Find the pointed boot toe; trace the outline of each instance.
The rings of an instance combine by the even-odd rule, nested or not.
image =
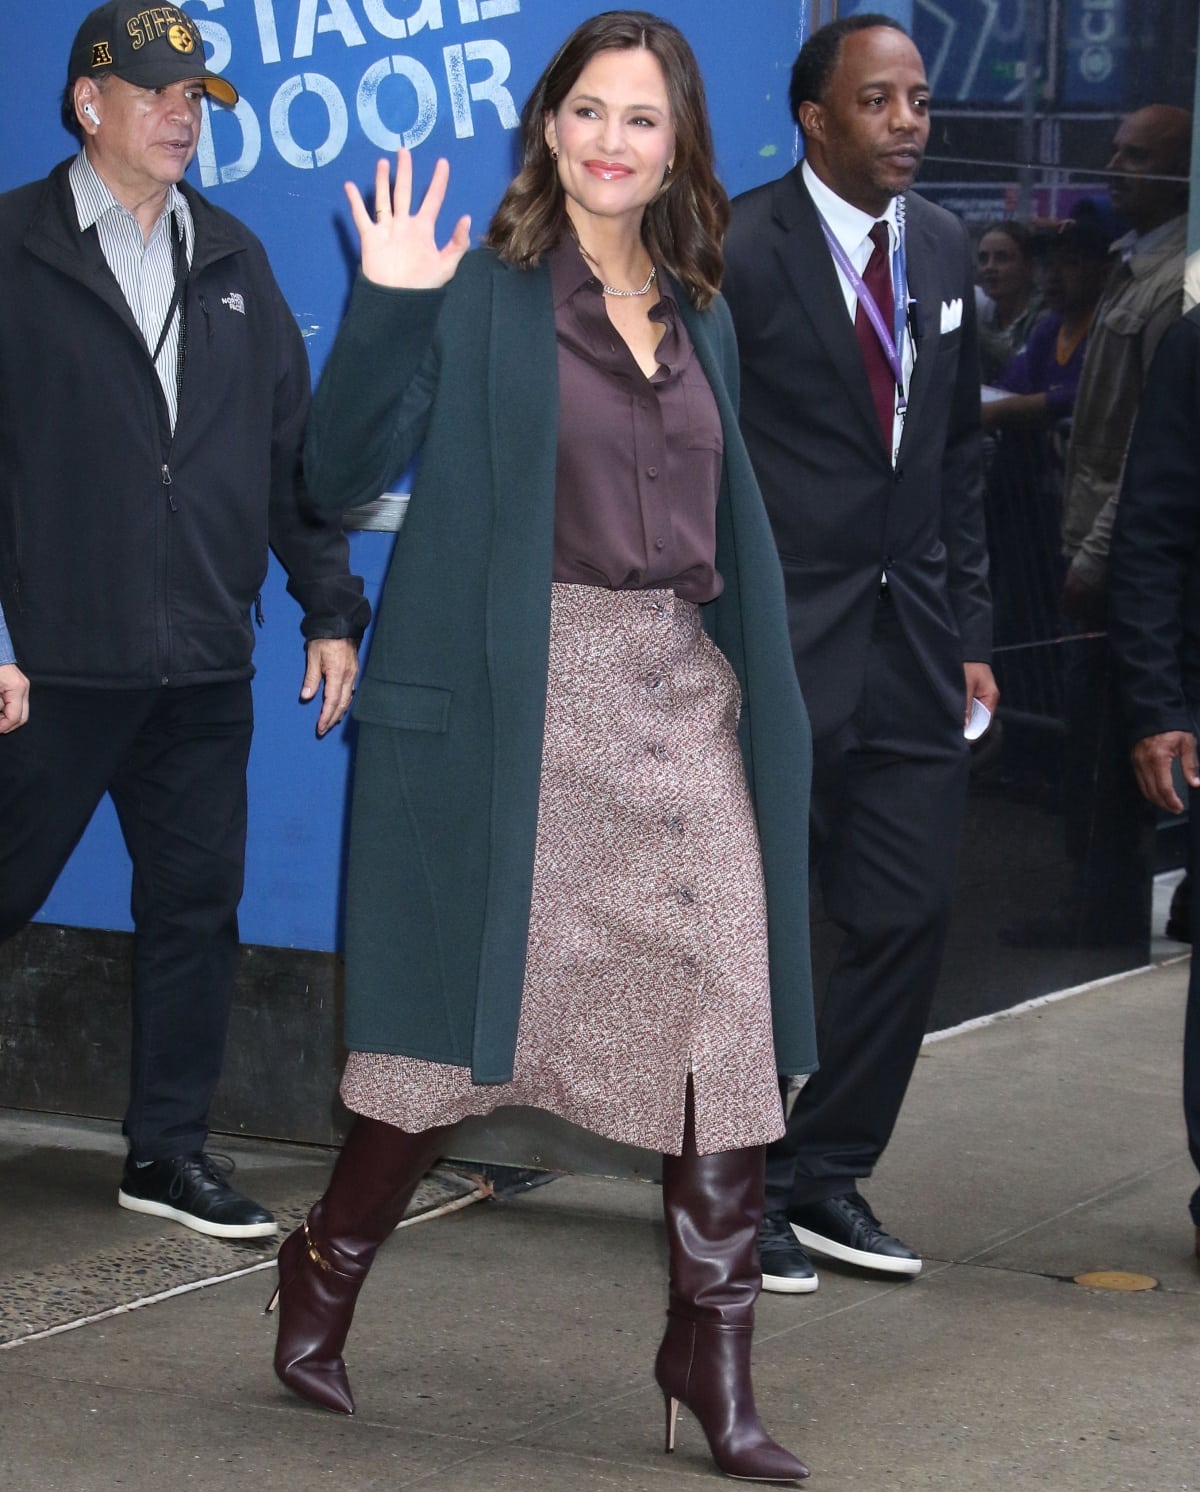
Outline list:
[[[667,1402],[666,1450],[672,1451],[678,1406],[683,1403],[699,1422],[719,1471],[734,1478],[795,1485],[808,1478],[808,1467],[768,1435],[757,1413],[751,1380],[751,1354],[754,1308],[762,1283],[758,1249],[763,1206],[763,1149],[756,1147],[701,1155],[696,1151],[693,1092],[689,1079],[681,1154],[663,1156],[663,1203],[670,1258],[669,1299],[666,1330],[655,1364],[655,1378]]]
[[[282,1363],[276,1361],[275,1370],[278,1377],[288,1388],[313,1405],[340,1414],[351,1416],[355,1414],[355,1406],[344,1364],[340,1360],[332,1362],[302,1362]]]
[[[266,1311],[279,1311],[274,1366],[278,1378],[301,1398],[332,1412],[353,1416],[355,1407],[342,1355],[360,1291],[378,1249],[399,1223],[418,1183],[435,1159],[449,1128],[435,1128],[412,1135],[387,1124],[359,1116],[354,1120],[325,1194],[314,1206],[304,1224],[285,1240],[278,1254],[279,1285]]]
[[[303,1226],[285,1240],[278,1257],[279,1285],[266,1310],[278,1313],[278,1332],[274,1361],[276,1376],[291,1390],[314,1405],[351,1416],[355,1408],[342,1354],[357,1294],[367,1270],[333,1266],[330,1246],[316,1244],[320,1203]]]
[[[666,1402],[666,1451],[673,1451],[678,1407],[682,1403],[699,1422],[718,1470],[733,1478],[788,1484],[803,1482],[809,1475],[809,1467],[770,1437],[758,1417],[750,1384],[749,1357],[750,1331],[677,1320],[671,1320],[655,1365],[655,1376]]]

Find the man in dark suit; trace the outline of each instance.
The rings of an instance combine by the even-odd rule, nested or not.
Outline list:
[[[882,1228],[859,1191],[890,1138],[922,1039],[945,944],[967,781],[966,724],[979,731],[996,704],[980,476],[979,389],[972,265],[967,235],[957,219],[909,193],[927,142],[929,89],[920,56],[901,26],[881,15],[860,15],[822,27],[804,45],[793,69],[789,104],[806,142],[804,165],[735,201],[723,287],[734,316],[743,363],[742,423],[773,525],[787,586],[793,653],[815,733],[811,858],[840,945],[818,1017],[819,1071],[793,1100],[785,1137],[767,1151],[767,1214],[760,1239],[765,1288],[797,1294],[817,1287],[807,1250],[894,1275],[916,1275],[921,1258]]]
[[[1176,815],[1184,809],[1171,777],[1176,759],[1193,794],[1200,789],[1197,738],[1200,709],[1200,306],[1188,312],[1164,334],[1149,372],[1131,437],[1109,556],[1109,635],[1118,673],[1138,786],[1149,802]],[[1190,1155],[1200,1170],[1200,959],[1194,952],[1189,981],[1184,1042],[1184,1106]],[[1189,914],[1193,933],[1200,922],[1200,800],[1197,796],[1190,804],[1188,829],[1191,866]],[[1190,1199],[1197,1257],[1200,1261],[1200,1187]]]

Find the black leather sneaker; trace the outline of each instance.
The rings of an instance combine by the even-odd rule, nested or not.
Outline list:
[[[273,1214],[233,1189],[211,1155],[199,1153],[137,1165],[131,1157],[127,1159],[118,1196],[119,1205],[133,1211],[171,1219],[197,1231],[215,1237],[245,1239],[273,1236],[278,1231]]]
[[[759,1228],[759,1255],[762,1272],[762,1286],[764,1290],[779,1293],[810,1293],[818,1289],[819,1281],[811,1260],[797,1242],[786,1217],[780,1213],[765,1214]]]
[[[922,1259],[898,1239],[884,1231],[863,1197],[855,1192],[812,1203],[788,1207],[787,1215],[792,1232],[800,1244],[818,1254],[866,1269],[913,1277],[921,1271]]]

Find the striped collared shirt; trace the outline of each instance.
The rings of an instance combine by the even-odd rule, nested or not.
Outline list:
[[[146,243],[139,221],[118,202],[98,175],[82,150],[70,166],[69,179],[81,233],[94,225],[102,252],[146,341],[148,356],[158,343],[175,290],[174,219],[182,229],[189,265],[194,251],[194,225],[186,200],[175,184],[169,185],[163,211]],[[178,403],[177,379],[181,315],[175,311],[155,365],[168,407],[171,429],[175,427]]]

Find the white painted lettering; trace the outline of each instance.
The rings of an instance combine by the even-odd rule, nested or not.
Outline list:
[[[311,56],[313,52],[315,33],[339,32],[347,46],[361,46],[366,44],[366,38],[349,8],[348,0],[300,0],[293,58],[298,59]],[[322,3],[328,6],[327,12],[318,16],[318,6]]]
[[[223,135],[233,126],[240,128],[242,147],[240,155],[226,166],[219,166],[217,159],[212,127],[213,106],[206,101],[202,116],[197,155],[202,187],[209,188],[234,182],[247,176],[258,164],[261,154],[262,141],[261,128],[256,114],[246,99],[242,98],[232,110],[224,107],[219,108],[219,124]]]
[[[232,57],[232,43],[228,31],[223,25],[200,18],[194,18],[199,32],[206,45],[206,65],[213,71],[224,72],[228,67]],[[224,0],[205,0],[213,9],[223,8]]]
[[[443,52],[456,136],[460,138],[472,138],[475,132],[471,103],[489,103],[495,108],[501,124],[506,129],[516,128],[520,121],[510,92],[504,85],[511,71],[511,57],[503,45],[493,40],[478,40],[444,48]],[[467,76],[467,62],[485,62],[491,67],[487,76],[473,82]]]
[[[414,36],[427,27],[431,30],[439,30],[445,27],[441,0],[421,0],[415,14],[408,20],[409,35]]]
[[[404,38],[408,34],[406,21],[394,15],[388,8],[384,0],[364,0],[364,8],[367,21],[379,35],[392,39]]]
[[[441,97],[441,81],[426,63],[398,51],[372,62],[355,86],[338,70],[336,79],[319,72],[298,72],[278,85],[267,109],[251,102],[255,86],[239,68],[236,40],[229,24],[205,18],[195,20],[205,44],[208,66],[242,80],[243,96],[233,110],[204,103],[196,158],[201,185],[209,189],[241,181],[261,164],[266,139],[288,167],[311,171],[328,165],[344,152],[350,133],[353,107],[357,128],[378,150],[415,149],[430,137],[448,100],[456,138],[471,139],[491,112],[504,130],[519,129],[519,115],[508,84],[513,64],[507,47],[491,38],[477,38],[441,48],[447,96]],[[347,48],[365,45],[365,31],[396,39],[444,29],[446,0],[289,0],[277,9],[278,0],[253,0],[253,12],[264,65],[282,61],[279,31],[280,12],[295,16],[294,55],[310,57],[320,35],[336,33]],[[462,25],[520,12],[521,0],[450,0]],[[186,0],[207,13],[231,10],[230,0]],[[1095,10],[1114,0],[1089,0]]]
[[[394,55],[378,62],[367,71],[360,84],[357,96],[357,113],[363,132],[379,148],[390,153],[400,148],[413,149],[425,140],[432,131],[437,119],[437,94],[433,77],[423,65],[414,59],[403,55]],[[379,105],[379,95],[385,81],[392,76],[403,77],[410,85],[416,100],[411,126],[398,132],[390,128],[383,122]]]
[[[298,169],[313,169],[327,165],[337,157],[344,147],[348,136],[349,122],[345,101],[334,83],[322,74],[304,73],[285,81],[276,92],[270,107],[270,132],[275,145],[284,161]],[[311,93],[320,98],[328,113],[328,130],[325,140],[314,150],[297,144],[291,133],[290,114],[292,105],[302,93]]]
[[[274,13],[273,0],[254,0],[255,15],[263,61],[266,64],[277,63],[282,59]]]

